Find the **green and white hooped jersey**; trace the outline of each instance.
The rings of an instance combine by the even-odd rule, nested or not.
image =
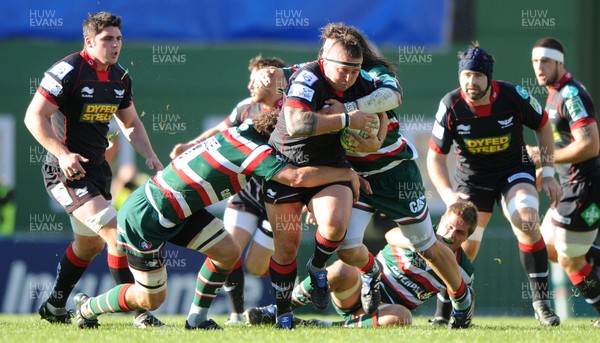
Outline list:
[[[420,305],[425,301],[434,296],[442,289],[447,288],[443,282],[427,264],[425,260],[415,252],[408,249],[393,247],[388,244],[377,254],[377,259],[384,265],[384,269],[382,279],[382,290],[384,294],[384,298],[383,302],[389,303],[400,304],[412,310]],[[459,249],[455,255],[458,263],[461,276],[467,284],[471,283],[473,278],[474,270],[473,266],[462,249]],[[388,300],[384,299],[386,295]]]
[[[275,157],[273,148],[265,143],[265,139],[255,130],[253,125],[244,124],[237,127],[231,128],[195,145],[176,158],[164,170],[159,172],[144,185],[146,196],[154,209],[159,215],[160,224],[167,228],[179,223],[196,211],[233,195],[241,190],[247,182],[247,175],[253,174],[268,180],[278,173],[286,164]]]

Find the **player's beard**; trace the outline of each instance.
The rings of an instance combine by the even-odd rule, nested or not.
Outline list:
[[[558,82],[558,66],[551,75],[547,75],[546,78],[545,82],[541,82],[544,83],[539,85],[542,86],[552,85]]]
[[[470,100],[475,101],[479,100],[485,96],[486,92],[486,91],[479,88],[478,88],[476,92],[474,93],[469,92],[468,88],[466,93]]]

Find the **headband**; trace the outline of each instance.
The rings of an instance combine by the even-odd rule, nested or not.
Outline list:
[[[532,58],[535,59],[544,58],[548,58],[559,62],[564,63],[564,54],[558,50],[550,48],[544,47],[535,47],[532,51]]]
[[[339,64],[352,67],[356,67],[361,68],[362,62],[353,62],[341,61],[333,59],[327,58],[323,58],[326,60],[330,62]]]

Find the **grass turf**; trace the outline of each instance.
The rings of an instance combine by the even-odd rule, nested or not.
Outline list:
[[[505,342],[593,342],[597,340],[600,330],[592,327],[593,318],[568,318],[558,327],[541,328],[534,318],[516,317],[477,317],[474,321],[476,326],[467,330],[449,330],[445,328],[432,328],[425,317],[415,317],[413,327],[365,329],[333,328],[312,328],[302,327],[292,331],[276,330],[269,326],[247,326],[225,327],[225,331],[189,331],[183,329],[185,316],[159,316],[161,320],[173,326],[166,329],[138,329],[132,326],[131,321],[132,317],[127,315],[107,315],[100,318],[101,328],[89,330],[81,330],[75,325],[53,325],[39,319],[38,315],[2,315],[0,317],[0,342],[77,342],[96,343],[125,342],[129,343],[140,342],[226,342],[263,343],[274,342],[281,343],[304,342],[370,342],[403,341],[432,343],[437,342]],[[221,325],[228,319],[224,316],[215,316],[214,319]],[[335,316],[321,317],[321,319],[338,320]]]

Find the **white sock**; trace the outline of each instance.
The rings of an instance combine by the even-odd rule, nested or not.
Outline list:
[[[190,326],[195,327],[199,325],[201,323],[207,320],[208,308],[203,308],[192,304],[190,308],[190,310],[187,317],[187,321]]]

